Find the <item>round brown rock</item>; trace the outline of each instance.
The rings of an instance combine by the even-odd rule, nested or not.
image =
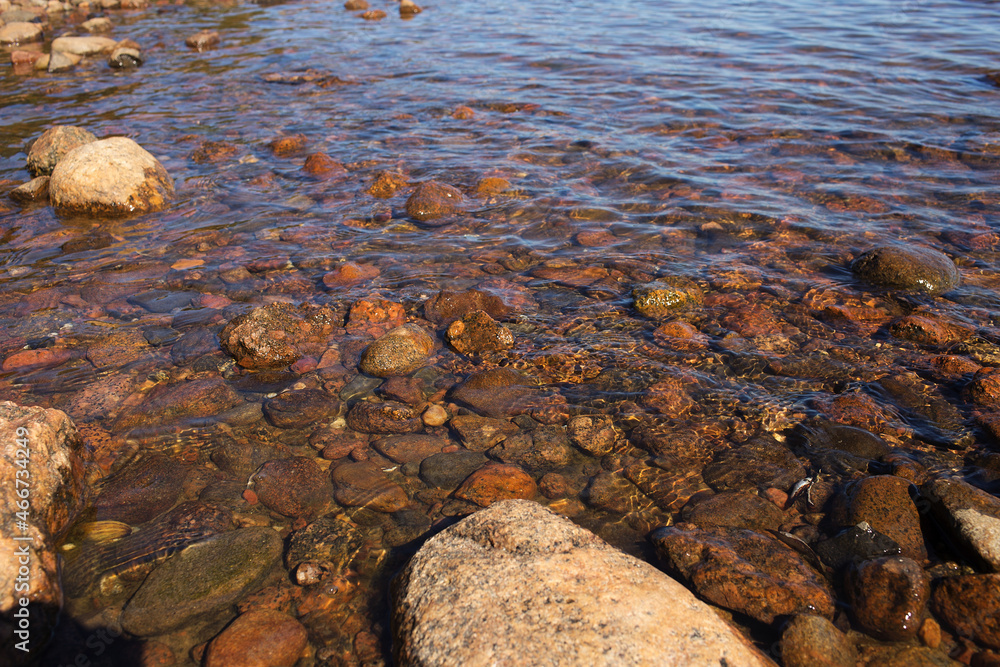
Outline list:
[[[406,202],[406,212],[410,217],[422,222],[430,221],[454,214],[458,212],[463,201],[463,197],[460,191],[453,187],[436,181],[428,181],[417,186]]]
[[[948,291],[960,285],[960,275],[953,261],[941,252],[927,248],[908,246],[884,246],[867,251],[853,262],[851,268],[855,276],[863,281],[876,286],[925,292],[932,295]]]
[[[359,368],[367,374],[379,377],[385,377],[408,374],[425,364],[434,346],[433,338],[422,328],[414,324],[405,324],[391,330],[368,347],[361,357]]]
[[[291,458],[268,461],[253,475],[254,489],[260,502],[270,509],[288,517],[312,516],[319,512],[331,498],[333,489],[326,474],[313,459],[302,457]]]
[[[906,479],[886,475],[865,478],[854,483],[847,491],[847,500],[848,504],[846,520],[842,521],[842,525],[856,525],[863,521],[867,522],[873,529],[889,537],[899,545],[903,555],[918,561],[926,559],[927,553],[920,525],[919,513],[909,494],[910,483]]]
[[[340,504],[350,507],[366,507],[376,511],[390,513],[406,507],[410,502],[403,488],[391,481],[377,465],[368,461],[343,464],[334,469],[331,476],[335,489],[335,498]]]
[[[43,34],[42,27],[38,24],[33,22],[17,21],[0,26],[0,45],[11,45],[24,44],[43,40]]]
[[[849,570],[844,583],[852,615],[857,623],[866,632],[883,640],[904,641],[915,637],[922,622],[930,592],[928,577],[916,561],[903,557],[885,557],[864,562]]]
[[[517,466],[501,464],[489,464],[469,476],[455,492],[455,497],[472,502],[484,507],[501,500],[518,499],[531,500],[536,494],[536,485],[533,479]]]
[[[932,609],[935,615],[954,630],[958,635],[971,638],[995,649],[1000,649],[1000,574],[983,574],[947,577],[937,585],[934,591],[932,601]]]
[[[281,393],[265,402],[263,406],[263,411],[268,421],[281,428],[300,428],[318,423],[337,415],[341,406],[340,401],[322,391],[316,390],[299,390]]]
[[[514,343],[513,335],[509,329],[495,321],[489,314],[482,310],[476,310],[453,322],[446,331],[446,338],[449,345],[458,352],[464,354],[475,353],[487,351],[501,351],[511,348]]]
[[[761,497],[755,493],[741,491],[719,493],[686,505],[682,512],[682,519],[700,527],[715,526],[724,526],[746,528],[757,530],[777,530],[785,520],[785,515],[773,502]]]
[[[53,169],[50,181],[50,199],[57,212],[115,216],[161,210],[174,193],[173,181],[161,163],[132,140],[124,137],[113,137],[85,144],[68,152]]]
[[[423,423],[418,412],[411,406],[404,404],[390,401],[378,403],[363,401],[355,404],[347,414],[347,425],[352,429],[363,433],[392,434],[410,433],[422,429]]]
[[[205,652],[204,663],[206,667],[292,667],[306,648],[308,636],[305,627],[294,618],[276,610],[261,609],[249,611],[236,619],[220,634],[210,642]]]
[[[73,126],[55,126],[46,131],[32,144],[27,157],[27,169],[33,176],[37,176],[50,174],[60,159],[72,150],[85,144],[97,141],[97,137],[85,129]]]
[[[228,323],[220,335],[221,346],[234,357],[240,366],[252,369],[273,369],[288,366],[303,356],[291,343],[292,333],[301,327],[301,320],[295,315],[293,306],[283,303],[273,303],[237,317]]]
[[[844,634],[829,620],[820,616],[804,614],[793,617],[784,630],[781,641],[781,657],[785,667],[853,667],[856,663],[856,650]]]

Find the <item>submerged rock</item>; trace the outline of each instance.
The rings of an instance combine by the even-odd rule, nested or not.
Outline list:
[[[173,181],[160,162],[131,139],[123,137],[113,137],[85,144],[72,150],[63,157],[53,169],[50,182],[50,199],[57,212],[115,216],[155,211],[163,208],[174,193]]]
[[[261,503],[275,512],[292,518],[315,516],[332,498],[333,490],[327,475],[312,458],[298,456],[290,458],[267,461],[253,476],[254,489]]]
[[[781,639],[781,656],[785,667],[855,667],[857,654],[855,647],[841,631],[829,620],[820,616],[804,614],[793,617],[784,630]]]
[[[1000,499],[960,480],[938,479],[925,483],[921,488],[922,497],[929,500],[936,516],[958,542],[970,551],[981,563],[994,572],[1000,572]]]
[[[883,246],[866,252],[853,261],[851,268],[857,278],[875,286],[924,292],[933,295],[949,291],[960,285],[960,275],[953,261],[941,252],[927,248],[912,246]]]
[[[11,45],[26,44],[43,40],[43,31],[41,26],[36,23],[23,21],[14,21],[0,27],[0,45]]]
[[[234,357],[239,365],[251,369],[273,369],[288,366],[302,357],[302,353],[292,344],[292,336],[303,324],[291,305],[283,303],[274,303],[253,310],[230,321],[220,334],[221,346]]]
[[[282,539],[271,528],[255,527],[232,531],[181,552],[165,562],[150,574],[123,610],[120,623],[125,631],[135,636],[146,637],[168,633],[201,618],[217,618],[244,596],[258,588],[280,559],[283,548]]]
[[[489,314],[482,310],[476,310],[453,322],[446,331],[446,339],[449,345],[458,352],[464,354],[476,353],[488,351],[501,351],[511,348],[514,343],[513,335],[509,329],[495,321]]]
[[[932,598],[932,609],[935,615],[963,637],[969,637],[995,649],[1000,649],[1000,574],[982,574],[957,576],[945,578],[935,587]]]
[[[410,561],[393,588],[393,633],[396,664],[415,665],[524,664],[543,662],[579,665],[686,664],[770,665],[749,643],[681,585],[653,567],[610,547],[596,536],[530,501],[505,501],[481,511],[430,539]]]
[[[49,175],[61,158],[76,148],[85,144],[97,141],[97,137],[85,129],[73,126],[54,126],[43,133],[33,143],[28,153],[27,160],[28,171],[34,176]]]
[[[408,374],[425,364],[434,346],[434,341],[424,329],[415,324],[405,324],[391,330],[368,347],[361,357],[359,368],[365,373],[378,377],[387,377]]]
[[[930,595],[929,580],[919,564],[908,558],[896,556],[866,561],[849,570],[845,579],[845,588],[852,615],[858,625],[866,632],[882,640],[903,641],[915,637],[925,614],[925,607]]]
[[[306,628],[293,617],[276,610],[261,609],[248,611],[240,616],[208,644],[203,662],[206,667],[293,667],[307,646],[308,636]]]
[[[447,216],[453,215],[458,212],[464,199],[460,191],[451,186],[434,181],[428,181],[417,186],[406,202],[406,212],[410,217],[422,222],[432,221]]]

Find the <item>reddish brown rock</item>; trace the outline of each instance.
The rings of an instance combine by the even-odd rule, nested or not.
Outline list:
[[[481,415],[493,418],[508,417],[523,411],[536,391],[529,379],[509,367],[500,367],[473,374],[451,393],[453,401],[466,406]]]
[[[276,138],[269,143],[269,147],[276,157],[287,157],[302,152],[308,143],[308,139],[305,135],[297,134],[295,135],[285,136]]]
[[[308,634],[305,628],[294,618],[276,610],[251,610],[241,615],[207,645],[204,660],[205,667],[292,667],[303,653],[307,645]]]
[[[771,664],[706,605],[696,600],[685,588],[655,568],[608,545],[589,532],[529,501],[506,501],[479,512],[430,539],[410,561],[394,587],[393,630],[396,665],[537,664],[541,655],[565,665],[722,665],[753,667]]]
[[[392,327],[401,326],[405,321],[406,317],[405,310],[401,304],[387,300],[375,299],[363,299],[352,304],[348,316],[348,328],[353,328],[378,324]]]
[[[423,389],[423,385],[421,381],[415,378],[400,376],[392,376],[386,380],[380,388],[380,390],[387,399],[405,403],[409,405],[420,406],[426,403],[426,398]]]
[[[428,457],[441,452],[444,447],[449,443],[448,439],[436,436],[412,434],[407,434],[380,439],[373,443],[374,449],[394,462],[402,464],[414,462],[419,462]]]
[[[995,408],[1000,407],[1000,372],[993,370],[978,372],[967,388],[967,392],[971,401],[979,405],[986,407]]]
[[[876,433],[894,433],[898,431],[891,416],[885,411],[884,406],[867,394],[857,391],[852,391],[814,401],[815,407],[823,416],[833,421],[854,426]]]
[[[511,185],[506,179],[499,177],[484,177],[476,184],[476,194],[481,197],[492,197],[500,194],[510,189]],[[459,107],[467,109],[469,107]]]
[[[909,315],[898,319],[891,323],[889,327],[890,333],[897,338],[914,342],[922,345],[935,346],[941,346],[960,341],[968,337],[970,332],[936,316],[929,314]]]
[[[842,525],[849,526],[865,521],[876,531],[889,537],[899,545],[903,555],[919,562],[928,558],[920,525],[920,516],[909,492],[910,482],[897,476],[881,475],[862,479],[852,484],[846,491],[846,513],[838,516]]]
[[[174,193],[173,181],[161,163],[132,140],[124,137],[114,137],[83,144],[65,154],[52,171],[49,187],[51,203],[58,212],[69,214],[86,214],[115,216],[156,211],[164,208]]]
[[[165,424],[187,418],[212,417],[241,403],[242,399],[226,381],[219,377],[214,377],[164,385],[153,390],[139,407],[131,411],[126,411],[121,414],[116,423],[119,428]]]
[[[291,305],[284,303],[273,303],[237,317],[228,323],[221,333],[220,338],[222,347],[234,357],[239,365],[251,369],[269,369],[280,368],[290,365],[304,355],[293,345],[295,335],[303,326],[302,322]]]
[[[446,339],[449,345],[459,353],[466,354],[488,351],[501,351],[511,348],[515,342],[513,336],[508,328],[498,323],[487,312],[480,310],[476,310],[451,323],[446,332]]]
[[[361,14],[361,18],[371,21],[377,21],[382,19],[386,17],[387,13],[382,10],[370,10]]]
[[[346,175],[347,171],[343,164],[324,153],[311,153],[306,159],[303,168],[303,172],[318,179],[329,180],[340,178]]]
[[[411,0],[400,0],[399,13],[404,18],[411,17],[423,11],[422,9]]]
[[[572,444],[591,455],[597,457],[603,456],[611,452],[617,442],[624,437],[623,433],[615,426],[612,417],[605,415],[571,417],[567,424],[567,433]]]
[[[695,283],[686,279],[667,276],[654,283],[637,288],[633,292],[633,306],[641,315],[654,319],[663,319],[671,316],[677,311],[687,307],[700,305],[704,299],[702,291]]]
[[[531,271],[532,277],[551,281],[568,287],[577,288],[585,287],[605,278],[609,275],[607,269],[602,267],[584,266],[556,266],[550,267],[542,266]]]
[[[741,491],[739,492],[724,492],[701,498],[684,506],[681,516],[682,520],[702,528],[713,526],[721,526],[752,529],[759,532],[767,530],[778,530],[786,519],[785,514],[770,500],[751,492]]]
[[[829,620],[820,616],[808,614],[795,615],[784,629],[781,640],[781,657],[785,667],[855,667],[858,652],[848,638]]]
[[[321,452],[324,459],[333,460],[347,456],[355,449],[368,447],[368,437],[370,436],[327,425],[318,429],[311,434],[309,440],[310,445]]]
[[[829,584],[824,577],[811,568],[799,553],[773,538],[747,529],[716,527],[701,530],[691,524],[682,523],[657,530],[650,536],[660,558],[668,569],[681,575],[703,598],[722,607],[747,614],[765,623],[772,623],[779,616],[801,613],[811,613],[831,618],[834,610],[834,598]]]
[[[195,162],[200,164],[209,163],[218,163],[228,160],[236,155],[241,151],[238,145],[225,141],[215,141],[209,140],[201,143],[192,153],[190,157]]]
[[[691,386],[691,382],[682,377],[676,376],[668,376],[648,388],[641,400],[643,406],[660,413],[672,416],[681,417],[689,413],[696,404],[685,388]]]
[[[472,415],[458,415],[452,418],[450,425],[459,436],[463,445],[470,450],[479,452],[486,451],[506,438],[518,433],[520,429],[510,421]]]
[[[473,109],[464,105],[460,105],[453,110],[451,116],[452,118],[460,120],[467,120],[472,118],[476,115]]]
[[[384,199],[392,197],[398,190],[407,186],[409,181],[402,175],[396,172],[384,171],[379,173],[375,180],[368,190],[369,194],[375,197]],[[351,0],[361,2],[366,9],[368,4],[362,0]]]
[[[464,199],[460,191],[453,187],[434,181],[428,181],[417,186],[406,202],[406,212],[410,217],[422,222],[432,221],[446,216],[450,216],[459,212]]]
[[[930,594],[929,579],[918,563],[906,557],[885,557],[862,562],[848,571],[845,581],[845,590],[854,620],[865,632],[881,639],[893,641],[903,641],[914,638],[919,630]]]
[[[394,402],[372,402],[362,401],[355,404],[347,414],[347,425],[352,429],[363,433],[386,434],[400,434],[414,432],[422,429],[423,425],[418,412],[408,405]]]
[[[489,464],[469,476],[455,492],[455,497],[475,503],[481,506],[486,507],[497,501],[513,499],[532,499],[536,493],[536,485],[532,477],[516,466],[501,464]]]
[[[1000,649],[1000,574],[982,574],[948,577],[939,582],[933,592],[931,608],[935,615],[960,636],[969,637],[991,648]]]
[[[263,406],[263,411],[268,421],[281,428],[300,428],[313,425],[337,416],[342,406],[338,399],[322,391],[309,389],[284,392],[266,401]]]
[[[188,467],[160,453],[152,452],[130,463],[105,482],[93,503],[97,520],[112,520],[135,524],[140,524],[150,520],[172,507],[178,498],[189,471]]]
[[[332,490],[329,478],[313,459],[304,457],[295,457],[268,461],[253,475],[254,490],[260,502],[275,512],[293,518],[314,516],[324,508],[332,496]]]
[[[706,466],[702,474],[706,483],[717,491],[738,491],[772,487],[783,489],[789,488],[807,475],[803,465],[785,445],[769,435],[757,436],[734,448],[719,452],[711,463]]]
[[[512,309],[504,303],[500,297],[477,289],[473,289],[463,292],[441,291],[429,299],[424,304],[424,314],[428,320],[437,324],[447,325],[455,320],[475,311],[483,311],[496,320],[503,320],[511,314]]]
[[[332,290],[339,287],[348,287],[360,284],[376,278],[380,275],[380,270],[375,265],[359,264],[352,262],[345,262],[323,276],[323,282],[326,287]]]
[[[20,205],[25,205],[37,202],[42,202],[47,201],[49,190],[49,176],[40,176],[29,181],[15,188],[8,193],[11,200]]]
[[[424,329],[415,324],[406,324],[393,329],[367,347],[361,358],[358,368],[364,373],[378,377],[387,377],[408,374],[425,365],[434,347],[434,341]]]
[[[53,347],[35,349],[21,350],[10,355],[3,361],[2,368],[3,372],[27,372],[39,369],[56,367],[69,360],[72,356],[71,351],[65,348]]]
[[[331,475],[335,490],[334,492],[337,502],[349,507],[367,507],[376,511],[390,513],[401,509],[409,504],[409,500],[403,488],[391,481],[379,467],[373,463],[366,461],[343,464],[334,469]]]
[[[196,50],[200,52],[213,48],[220,43],[220,34],[216,31],[205,29],[187,37],[184,42],[188,47]]]
[[[895,289],[913,290],[934,295],[952,290],[960,284],[960,275],[953,261],[947,256],[937,250],[909,245],[904,246],[885,246],[872,249],[859,256],[852,264],[851,269],[856,277],[872,285]]]

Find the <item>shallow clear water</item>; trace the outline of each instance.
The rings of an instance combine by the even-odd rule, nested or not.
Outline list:
[[[923,346],[890,336],[889,320],[916,311],[944,317],[987,346],[997,344],[1000,120],[996,112],[1000,90],[985,77],[1000,63],[993,3],[977,2],[659,2],[613,2],[430,3],[412,20],[362,20],[335,2],[264,4],[159,4],[142,11],[109,11],[117,37],[137,40],[148,60],[139,70],[114,71],[98,58],[60,74],[0,72],[0,179],[7,189],[27,180],[25,144],[53,124],[81,125],[98,135],[128,135],[160,159],[176,182],[177,198],[161,213],[114,221],[59,217],[47,206],[0,205],[0,353],[55,344],[73,351],[68,361],[52,369],[0,374],[0,397],[66,409],[74,419],[126,437],[117,405],[102,412],[76,396],[89,383],[110,377],[135,379],[166,371],[175,382],[195,371],[160,348],[125,349],[100,369],[86,353],[105,332],[168,324],[183,334],[222,328],[222,312],[191,306],[163,316],[122,305],[125,296],[154,288],[189,289],[254,305],[273,298],[345,309],[359,298],[374,295],[404,304],[413,319],[428,295],[480,285],[529,297],[530,307],[514,308],[515,356],[567,412],[616,411],[626,398],[639,404],[648,418],[705,439],[708,452],[728,448],[757,433],[784,433],[805,418],[835,419],[823,401],[848,391],[875,396],[889,415],[879,428],[891,443],[931,469],[952,469],[973,479],[992,479],[970,461],[994,447],[962,390],[972,375],[935,375],[931,359],[941,354],[971,355],[958,341]],[[853,279],[849,262],[868,248],[911,243],[943,251],[958,264],[964,285],[940,297],[891,294]],[[705,294],[704,304],[671,316],[697,329],[699,343],[690,348],[657,338],[657,323],[632,310],[632,290],[658,277],[693,279]],[[410,188],[382,200],[367,193],[377,173],[398,170],[413,184],[434,178],[466,192],[466,212],[443,228],[414,225],[403,210]],[[406,554],[369,535],[371,610],[362,626],[386,641],[380,587]],[[580,506],[577,518],[625,548],[641,553],[644,522]],[[675,414],[642,395],[645,386],[680,376],[695,407]],[[343,260],[375,264],[381,273],[369,283],[327,290],[321,277]],[[933,414],[878,384],[883,377],[916,372],[918,395],[951,407]],[[348,166],[343,179],[319,182],[302,173],[304,157],[320,151]],[[459,381],[478,366],[443,348],[435,356],[436,373]],[[603,269],[599,278],[580,284],[538,276],[539,268]],[[69,253],[60,248],[98,228],[113,235],[108,247]],[[220,32],[221,46],[198,54],[183,39],[203,28]],[[305,150],[284,158],[268,145],[282,135],[305,135]],[[506,194],[476,197],[475,186],[485,176],[502,176],[512,184]],[[613,369],[650,380],[631,390],[594,378]],[[823,310],[831,305],[879,311],[845,323]],[[409,496],[436,522],[441,510],[418,498],[422,483],[410,475]],[[197,157],[205,142],[224,142],[231,152],[215,161]],[[601,465],[589,460],[566,474],[583,486]],[[254,281],[235,284],[219,276],[234,267],[250,266]],[[583,372],[558,367],[552,349],[582,359]],[[293,382],[241,390],[248,403]],[[326,380],[335,393],[358,373],[347,363],[344,376]],[[815,350],[834,350],[835,363],[813,364]],[[234,370],[221,363],[209,370],[235,383]],[[312,635],[314,648],[351,643]],[[198,451],[188,457],[205,471],[214,465]],[[285,437],[298,453],[308,432]],[[452,116],[460,105],[474,110],[471,119]],[[54,20],[56,34],[80,19]],[[171,269],[186,258],[202,262],[193,268]],[[163,445],[139,438],[139,449]]]

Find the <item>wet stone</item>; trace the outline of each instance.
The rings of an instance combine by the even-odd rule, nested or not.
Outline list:
[[[118,419],[117,424],[123,427],[148,426],[168,423],[186,418],[212,417],[242,403],[242,399],[229,384],[219,377],[215,377],[182,382],[164,386],[153,390],[135,412],[123,413]]]
[[[434,346],[434,341],[424,329],[414,324],[406,324],[393,329],[371,344],[362,355],[359,367],[366,374],[384,378],[396,375],[406,375],[425,365]]]
[[[454,215],[459,211],[464,199],[460,191],[453,187],[434,181],[428,181],[417,186],[406,202],[406,212],[410,217],[422,222],[434,221],[443,217]]]
[[[272,460],[290,456],[286,448],[276,445],[271,445],[259,442],[252,445],[240,442],[232,438],[222,438],[215,445],[210,457],[213,463],[221,470],[244,482],[265,463]]]
[[[479,452],[486,451],[507,438],[518,433],[520,429],[516,424],[506,420],[470,415],[459,415],[452,418],[450,426],[458,435],[462,443],[467,449]]]
[[[509,437],[488,451],[490,457],[501,462],[518,464],[529,470],[540,471],[567,465],[571,462],[573,452],[564,429],[557,426],[544,426],[535,429],[528,433],[522,433]]]
[[[99,494],[94,502],[97,520],[114,520],[135,525],[143,523],[157,516],[171,507],[177,499],[188,472],[186,466],[161,454],[151,453],[128,465],[103,483]]]
[[[301,563],[308,562],[317,563],[328,572],[339,573],[346,569],[364,542],[363,534],[352,524],[347,521],[332,515],[327,515],[317,519],[305,527],[294,532],[290,537],[284,563],[290,571],[294,571]]]
[[[702,528],[713,526],[721,526],[752,529],[757,531],[777,530],[786,519],[785,515],[773,502],[753,493],[741,492],[724,492],[712,495],[687,504],[683,508],[681,515],[682,520]]]
[[[852,616],[857,624],[867,633],[884,640],[903,641],[915,637],[922,621],[930,594],[929,579],[917,562],[901,556],[892,556],[861,562],[848,570],[844,585]]]
[[[149,344],[158,347],[172,343],[180,337],[180,333],[172,328],[159,326],[149,327],[143,330],[143,336]]]
[[[638,288],[633,291],[633,304],[635,308],[641,315],[654,319],[663,319],[672,315],[678,310],[687,307],[701,304],[703,300],[702,290],[695,284],[685,278],[662,278],[655,283]]]
[[[291,339],[293,333],[301,327],[301,321],[290,304],[276,303],[267,306],[256,308],[251,312],[237,317],[228,323],[220,335],[222,347],[235,357],[240,366],[252,369],[273,369],[288,366],[303,356],[293,345]]]
[[[217,353],[221,355],[219,351],[219,339],[209,328],[199,328],[186,332],[170,349],[171,360],[179,366],[187,365],[206,355]],[[164,335],[169,336],[169,332],[178,333],[172,329],[158,328]],[[150,337],[149,330],[144,330],[143,335],[148,341]]]
[[[621,514],[628,513],[632,501],[642,493],[632,482],[620,475],[606,472],[602,472],[592,477],[581,494],[581,498],[592,508]]]
[[[23,205],[35,202],[47,201],[48,195],[49,177],[45,176],[40,176],[12,190],[9,194],[10,199],[18,204]]]
[[[846,490],[846,512],[835,512],[842,525],[855,525],[863,521],[868,523],[875,530],[889,537],[900,546],[902,555],[921,562],[928,557],[920,525],[919,513],[910,495],[910,482],[900,477],[881,475],[862,479],[855,482]]]
[[[284,392],[266,401],[263,405],[263,412],[269,422],[280,428],[301,428],[321,423],[337,416],[341,408],[341,404],[339,400],[322,391],[306,389]]]
[[[131,296],[126,300],[130,303],[139,306],[150,312],[157,313],[167,313],[190,306],[193,298],[200,294],[196,292],[185,292],[161,290],[151,290]]]
[[[448,328],[445,336],[449,345],[459,353],[466,354],[490,351],[501,351],[511,348],[515,342],[513,336],[508,328],[498,323],[486,311],[478,310],[465,315],[459,320],[454,321]]]
[[[997,497],[959,480],[938,479],[924,483],[921,488],[922,497],[930,502],[935,515],[955,540],[969,552],[977,562],[993,572],[1000,572],[1000,501]]]
[[[535,495],[537,488],[531,476],[516,466],[494,463],[483,467],[469,476],[455,492],[455,497],[485,507],[502,500],[517,499],[531,500]]]
[[[424,404],[426,400],[424,389],[424,385],[419,379],[410,377],[400,376],[394,376],[387,379],[385,383],[381,386],[381,390],[385,397],[391,400],[402,402],[410,405],[417,406]]]
[[[596,415],[592,416],[580,416],[572,417],[567,423],[567,433],[573,445],[592,456],[597,457],[603,456],[611,452],[617,442],[624,438],[624,434],[615,426],[612,417],[605,415]]]
[[[931,608],[935,615],[960,636],[969,637],[993,649],[1000,649],[1000,574],[978,574],[947,577],[937,583],[933,592]]]
[[[121,619],[122,628],[133,636],[146,637],[165,634],[201,618],[217,618],[244,596],[258,588],[280,559],[283,547],[282,541],[276,532],[269,528],[245,528],[226,533],[195,548],[182,551],[153,571],[125,607]]]
[[[402,464],[409,463],[418,463],[430,456],[440,453],[443,448],[449,444],[449,439],[435,436],[413,434],[394,436],[377,440],[373,443],[374,449],[394,462]]]
[[[350,507],[365,507],[379,512],[390,513],[401,509],[409,504],[408,496],[402,487],[391,481],[379,467],[373,463],[366,461],[342,464],[333,470],[332,479],[335,489],[335,498],[338,503]]]
[[[722,452],[705,468],[703,475],[705,482],[717,491],[738,490],[752,490],[763,487],[789,488],[807,475],[805,469],[788,448],[769,436],[758,436],[739,446]]]
[[[293,667],[306,648],[308,639],[307,629],[294,618],[278,610],[250,610],[239,617],[207,645],[204,658],[204,667]]]
[[[852,262],[851,269],[856,277],[872,285],[889,288],[919,291],[934,295],[948,291],[958,286],[960,282],[960,275],[953,261],[941,252],[932,249],[910,246],[884,246],[867,251]]]
[[[81,252],[109,247],[114,242],[114,238],[107,232],[95,230],[79,238],[73,239],[61,245],[61,250],[67,254]]]
[[[328,476],[313,459],[299,456],[269,461],[260,467],[253,476],[253,488],[261,503],[270,509],[282,515],[295,518],[315,515],[327,505],[332,495],[332,489]]]
[[[369,436],[329,425],[317,429],[310,435],[309,443],[313,448],[320,450],[324,459],[333,460],[349,455],[353,450],[368,447]]]
[[[671,527],[658,529],[650,537],[662,562],[669,571],[679,573],[702,598],[725,608],[743,613],[765,623],[772,623],[777,617],[799,613],[809,613],[831,618],[834,610],[834,599],[829,583],[818,573],[810,567],[800,554],[776,539],[747,529],[717,527],[702,530],[689,524],[684,523]]]
[[[205,29],[189,36],[185,39],[185,43],[188,47],[199,51],[203,51],[217,46],[220,42],[220,37],[219,32]]]
[[[428,320],[437,324],[449,325],[454,321],[476,311],[483,311],[495,320],[502,320],[511,315],[512,309],[504,303],[500,297],[477,289],[473,289],[462,292],[442,291],[427,300],[424,304],[424,314]]]
[[[398,190],[407,186],[409,181],[401,174],[387,171],[384,171],[379,173],[372,185],[369,187],[368,192],[374,197],[384,199],[392,197]],[[348,7],[348,9],[356,9],[360,10],[369,8],[366,0],[349,0],[346,6],[352,4],[359,5],[356,7]]]
[[[323,276],[323,282],[326,287],[332,290],[361,284],[372,280],[380,275],[378,267],[368,264],[361,264],[354,262],[344,262]]]
[[[523,409],[532,395],[536,393],[530,380],[515,370],[507,367],[500,367],[473,374],[451,393],[453,400],[484,416],[495,418],[509,417]]]
[[[454,452],[434,454],[421,461],[419,475],[422,481],[431,487],[448,490],[456,489],[465,479],[488,462],[487,456],[478,451],[459,450]]]
[[[26,44],[43,40],[43,34],[42,27],[36,23],[21,21],[13,21],[1,26],[0,27],[0,45],[11,45]]]
[[[374,402],[362,401],[355,404],[347,414],[347,424],[349,428],[363,433],[384,434],[398,434],[414,432],[423,429],[423,423],[418,412],[406,404],[389,401],[383,402]]]
[[[829,469],[832,461],[866,472],[870,461],[882,461],[891,451],[889,445],[879,436],[864,429],[828,421],[819,421],[801,429],[796,434],[796,440],[800,443],[803,454],[809,457],[818,469]]]
[[[813,549],[823,562],[834,570],[838,570],[851,563],[864,561],[886,556],[898,555],[900,551],[899,545],[889,537],[873,530],[869,524],[863,522],[857,526],[849,527],[830,539],[821,541],[813,545]]]
[[[801,614],[793,617],[783,631],[781,639],[781,657],[785,667],[854,667],[857,657],[855,648],[845,635],[829,620],[820,616],[805,614]]]

